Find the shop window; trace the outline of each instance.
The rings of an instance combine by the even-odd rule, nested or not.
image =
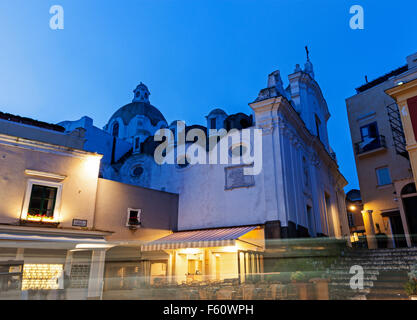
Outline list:
[[[60,289],[60,280],[63,274],[63,264],[24,264],[23,271],[22,290],[38,290],[42,289],[45,290]]]
[[[90,264],[84,264],[76,263],[78,264],[74,264],[71,266],[70,283],[70,287],[73,288],[88,288],[89,277],[90,271]]]
[[[129,208],[128,211],[128,215],[127,226],[130,227],[137,227],[141,225],[141,209],[135,209]]]

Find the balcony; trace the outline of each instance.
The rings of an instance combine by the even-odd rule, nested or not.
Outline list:
[[[369,137],[365,138],[365,140],[363,140],[354,144],[355,148],[355,154],[358,155],[363,155],[372,153],[377,152],[382,150],[386,150],[386,141],[385,136],[381,135],[380,135],[373,138]]]

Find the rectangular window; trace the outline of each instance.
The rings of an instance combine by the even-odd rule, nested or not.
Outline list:
[[[216,129],[216,118],[212,118],[211,120],[210,118],[210,129]]]
[[[140,226],[141,224],[141,209],[135,209],[129,208],[128,211],[128,216],[127,225],[128,227],[133,226]]]
[[[377,138],[378,136],[378,131],[377,122],[374,122],[360,128],[361,133],[361,137],[363,141]]]
[[[384,167],[382,168],[377,168],[376,171],[377,179],[379,187],[380,186],[387,185],[392,183],[388,167]]]
[[[54,214],[56,200],[58,188],[54,187],[39,185],[34,184],[32,187],[32,191],[31,193],[28,211],[28,215],[33,216],[53,218]]]
[[[60,221],[59,211],[62,192],[62,183],[31,179],[28,180],[28,181],[21,217],[21,219],[27,221],[48,222],[55,223]]]

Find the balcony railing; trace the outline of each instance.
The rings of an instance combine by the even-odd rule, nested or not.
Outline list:
[[[359,142],[355,143],[355,151],[356,155],[357,155],[380,149],[386,149],[386,142],[385,137],[386,136],[380,135],[373,138],[371,138],[367,137],[366,139]]]

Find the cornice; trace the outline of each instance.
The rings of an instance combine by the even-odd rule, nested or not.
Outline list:
[[[79,158],[84,158],[92,156],[98,157],[101,159],[103,156],[99,154],[77,149],[61,146],[51,144],[33,140],[1,134],[0,135],[0,145],[3,145],[36,151],[50,153],[58,155],[74,157]]]

